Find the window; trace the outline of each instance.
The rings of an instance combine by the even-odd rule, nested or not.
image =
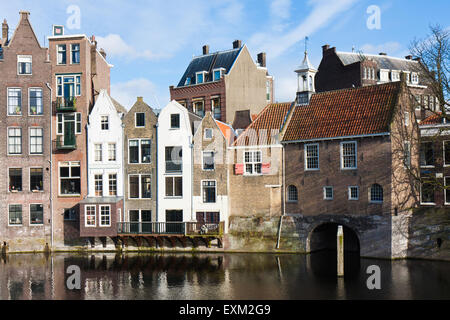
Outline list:
[[[397,71],[392,71],[391,74],[391,80],[394,81],[399,81],[400,79],[400,73]]]
[[[203,152],[203,170],[213,170],[215,169],[214,158],[214,152],[210,151],[207,151]]]
[[[221,120],[221,112],[220,97],[215,97],[211,99],[211,107],[213,114],[214,119],[219,120]]]
[[[69,135],[72,134],[81,134],[81,113],[58,113],[57,116],[57,135],[66,135],[66,131],[70,129]]]
[[[165,154],[166,172],[181,172],[182,170],[182,147],[166,147],[165,150]]]
[[[112,196],[117,196],[117,174],[109,174],[109,195]]]
[[[444,141],[443,144],[443,152],[444,164],[445,166],[449,166],[450,164],[450,141]]]
[[[76,211],[74,208],[69,208],[71,209],[64,209],[64,220],[70,221],[74,221],[77,220]]]
[[[435,188],[433,184],[434,183],[424,182],[421,186],[421,203],[424,204],[435,204]]]
[[[59,164],[60,182],[60,195],[80,195],[81,191],[81,178],[80,161],[75,161],[73,162],[63,162]]]
[[[191,84],[192,80],[191,82],[191,77],[187,77],[185,81],[185,84],[186,86]]]
[[[74,64],[79,64],[80,62],[80,44],[71,44],[71,63]]]
[[[30,204],[30,225],[42,225],[44,217],[43,216],[43,205],[41,204]]]
[[[102,161],[102,144],[95,144],[94,147],[94,151],[95,161],[100,162]]]
[[[298,200],[298,191],[296,186],[292,185],[291,184],[288,188],[288,202],[297,202]]]
[[[129,140],[129,163],[135,164],[142,163],[151,163],[151,140],[149,139],[136,139],[132,140]]]
[[[422,142],[420,145],[420,166],[425,167],[429,167],[434,166],[434,152],[433,143],[434,142],[431,141],[427,142]]]
[[[116,161],[116,144],[114,143],[109,143],[108,146],[108,161]]]
[[[262,168],[261,151],[252,151],[248,152],[244,152],[244,164],[245,174],[251,175],[260,174],[262,173]]]
[[[412,80],[413,85],[414,84],[418,84],[419,82],[419,77],[417,73],[413,72],[411,76]]]
[[[410,121],[410,117],[409,112],[404,112],[404,124],[406,127],[409,126]]]
[[[270,81],[266,81],[266,99],[268,103],[271,99],[271,83]],[[312,91],[312,78],[310,75],[310,88]]]
[[[95,176],[94,174],[94,178],[95,196],[98,197],[99,197],[103,196],[103,176],[100,174],[96,174]]]
[[[351,200],[358,200],[359,198],[359,187],[355,186],[350,186],[348,189],[348,199]]]
[[[341,168],[344,169],[356,169],[357,167],[357,147],[356,142],[345,142],[341,143]]]
[[[135,116],[135,127],[145,127],[145,113],[136,113]]]
[[[43,102],[42,89],[40,88],[32,88],[30,89],[29,90],[29,114],[32,115],[42,115],[43,113]]]
[[[183,193],[182,192],[182,177],[166,177],[166,197],[182,197]]]
[[[30,168],[30,191],[42,191],[43,189],[43,169],[41,168]]]
[[[31,75],[32,73],[32,56],[27,56],[19,55],[17,56],[18,62],[18,74],[21,75]]]
[[[405,141],[404,144],[404,166],[409,169],[411,166],[411,148],[410,143],[409,141]]]
[[[202,100],[198,100],[193,102],[193,112],[200,117],[204,117],[205,112],[204,105],[204,101]]]
[[[82,95],[81,94],[81,76],[79,75],[66,75],[62,76],[58,76],[56,77],[57,83],[57,97],[64,97],[65,100],[74,101],[73,97]]]
[[[129,178],[129,198],[132,199],[150,199],[151,197],[151,175],[147,175],[143,174],[144,175],[130,175]]]
[[[180,127],[180,114],[171,114],[171,129],[179,129]]]
[[[96,225],[96,206],[94,205],[90,205],[85,207],[85,226],[88,227],[95,227]]]
[[[30,128],[30,154],[43,154],[43,128]]]
[[[13,155],[22,153],[22,141],[21,139],[22,137],[21,132],[22,134],[21,128],[8,128],[8,154]]]
[[[20,168],[10,168],[9,171],[9,191],[12,192],[17,192],[22,191],[22,169]]]
[[[204,131],[204,139],[209,140],[211,140],[213,137],[213,130],[210,128],[206,128]]]
[[[216,201],[216,181],[202,181],[203,204],[204,203],[215,203]]]
[[[324,192],[324,200],[333,200],[334,195],[333,192],[333,187],[329,186],[327,186],[323,188]]]
[[[206,72],[202,71],[203,72],[197,72],[196,75],[196,84],[200,84],[205,82],[205,76]]]
[[[8,115],[21,115],[22,113],[22,93],[20,88],[8,88]]]
[[[8,209],[9,215],[9,225],[22,225],[22,205],[18,204],[10,204]]]
[[[57,45],[57,64],[66,64],[66,45]]]
[[[111,226],[111,213],[110,206],[108,205],[100,205],[100,226],[103,227],[107,227]]]
[[[224,73],[225,69],[221,68],[219,69],[214,69],[213,72],[213,81],[217,81],[221,79]]]
[[[370,189],[370,202],[375,203],[379,203],[383,202],[383,191],[382,187],[378,184],[373,184]]]
[[[101,130],[109,130],[109,117],[107,116],[101,116]]]
[[[450,204],[450,177],[445,177],[445,185],[444,192],[445,204]]]
[[[317,144],[309,144],[305,145],[305,170],[319,170],[319,145]]]

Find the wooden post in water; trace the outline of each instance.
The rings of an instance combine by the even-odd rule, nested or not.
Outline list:
[[[344,239],[343,228],[340,224],[338,227],[337,236],[337,273],[338,277],[343,277],[344,275]]]

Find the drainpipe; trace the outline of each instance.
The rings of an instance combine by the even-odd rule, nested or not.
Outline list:
[[[123,211],[119,222],[122,222],[121,227],[123,230],[125,219],[126,207],[126,203],[125,184],[126,184],[128,180],[126,179],[125,172],[125,161],[124,157],[125,153],[125,146],[126,144],[124,138],[124,128],[125,126],[123,122],[123,117],[125,117],[125,114],[122,118],[122,122],[121,126],[122,130],[122,155],[121,159],[122,165],[122,184],[123,204]]]
[[[49,159],[50,167],[50,187],[49,191],[50,195],[49,199],[50,201],[50,210],[51,232],[51,250],[53,250],[54,237],[53,235],[54,229],[53,208],[53,197],[52,188],[53,180],[52,178],[53,168],[52,153],[53,155],[52,136],[53,132],[52,127],[53,127],[52,114],[53,111],[52,106],[52,89],[49,83],[46,83],[46,85],[50,91],[50,145],[50,161]]]
[[[194,220],[193,203],[193,199],[194,181],[193,177],[194,169],[194,151],[193,136],[190,144],[191,152],[191,190],[190,194],[191,210],[191,221],[196,221],[196,217]]]
[[[155,127],[155,136],[156,144],[155,149],[156,147],[156,153],[155,151],[156,157],[155,161],[156,165],[155,167],[156,183],[156,199],[155,203],[156,217],[156,222],[160,221],[159,220],[159,183],[158,185],[159,178],[158,173],[159,175],[158,168],[159,164],[158,163],[159,159],[158,158],[158,134],[159,122],[157,121],[154,127]]]
[[[285,149],[286,148],[282,147],[282,183],[283,203],[283,212],[281,217],[280,218],[279,226],[278,231],[278,235],[277,240],[276,249],[279,249],[280,242],[281,232],[283,217],[285,216],[286,212],[286,206],[285,177]]]

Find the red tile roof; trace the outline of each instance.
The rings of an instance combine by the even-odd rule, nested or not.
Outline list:
[[[278,133],[293,103],[289,102],[287,103],[276,103],[267,105],[247,128],[238,138],[233,145],[237,146],[250,145],[269,145],[278,142],[274,139],[273,135]]]
[[[443,118],[441,115],[441,113],[437,113],[430,116],[421,121],[420,120],[420,125],[431,125],[442,124],[443,122]]]
[[[385,84],[332,91],[314,94],[311,99],[310,104],[305,106],[297,106],[285,132],[283,141],[289,141],[308,140],[339,137],[384,133],[390,131],[390,124],[393,111],[397,101],[397,97],[400,89],[400,82],[394,82]]]

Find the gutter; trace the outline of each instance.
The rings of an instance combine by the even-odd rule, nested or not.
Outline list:
[[[286,141],[286,140],[281,142],[282,144],[297,143],[309,142],[322,141],[332,140],[353,139],[360,138],[371,137],[390,136],[390,132],[386,132],[382,133],[372,134],[367,134],[348,136],[344,136],[325,138],[308,139],[302,140],[296,140]]]

